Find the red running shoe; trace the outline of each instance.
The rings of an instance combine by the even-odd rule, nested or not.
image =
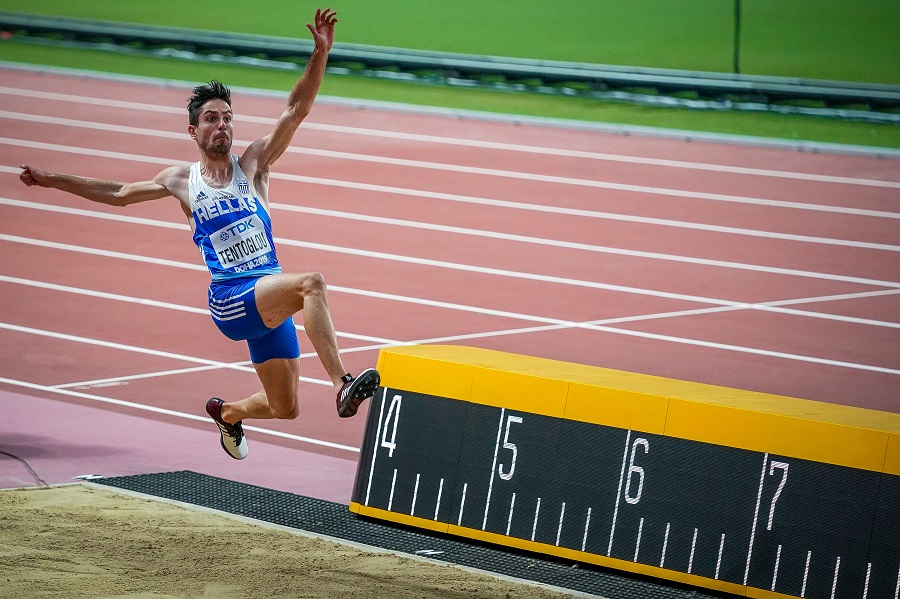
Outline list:
[[[221,399],[213,398],[206,403],[206,410],[209,415],[217,425],[220,430],[222,447],[233,459],[244,459],[248,453],[248,445],[242,429],[242,424],[240,421],[234,424],[227,424],[221,417],[221,408],[224,403]]]

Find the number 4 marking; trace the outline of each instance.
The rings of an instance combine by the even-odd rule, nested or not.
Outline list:
[[[402,399],[402,395],[394,395],[387,414],[382,432],[381,446],[389,449],[389,457],[393,457],[393,452],[396,447],[396,436]],[[391,421],[392,414],[393,416],[393,424],[390,441],[387,440],[388,429]]]
[[[773,475],[776,468],[782,470],[783,472],[780,482],[774,495],[771,504],[768,519],[767,530],[772,530],[775,507],[776,503],[782,492],[786,483],[788,475],[789,464],[784,462],[772,461],[769,470],[769,476]]]

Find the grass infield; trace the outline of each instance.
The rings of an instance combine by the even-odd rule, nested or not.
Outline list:
[[[416,0],[341,0],[330,5],[339,12],[339,40],[344,42],[487,55],[722,72],[733,72],[735,7],[737,0],[561,0],[549,4],[546,0],[458,0],[442,3],[427,3]],[[900,64],[896,48],[896,33],[900,25],[900,3],[895,0],[741,0],[740,71],[751,74],[900,84]],[[320,3],[307,0],[267,0],[264,9],[242,0],[219,0],[211,6],[177,0],[100,2],[93,0],[0,0],[0,10],[291,37],[308,35],[305,26]]]
[[[510,114],[568,119],[592,122],[655,127],[703,132],[757,136],[800,141],[810,141],[893,148],[900,148],[900,126],[859,122],[830,118],[766,113],[680,109],[640,106],[625,103],[607,102],[583,98],[458,88],[424,84],[389,81],[357,76],[326,75],[320,93],[334,96]],[[134,74],[199,83],[216,77],[231,86],[290,91],[300,73],[217,63],[139,56],[131,56],[97,50],[75,50],[41,46],[10,40],[0,40],[0,60],[41,65],[81,68],[120,74]]]

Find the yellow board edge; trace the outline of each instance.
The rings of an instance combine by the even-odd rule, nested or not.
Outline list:
[[[425,518],[408,515],[362,505],[355,502],[350,502],[350,511],[362,516],[366,516],[394,522],[403,525],[435,531],[435,532],[446,533],[449,525],[446,523]]]
[[[747,596],[756,599],[797,599],[795,595],[789,595],[752,587],[747,587]]]
[[[379,362],[383,386],[414,392],[613,427],[622,428],[873,471],[900,474],[900,414],[865,409],[709,385],[476,348],[447,345],[421,345],[380,349]]]
[[[550,555],[578,562],[589,563],[596,565],[691,585],[739,595],[745,595],[747,587],[736,583],[732,583],[647,565],[551,545],[450,524],[447,532],[453,535],[542,554]]]
[[[440,522],[366,506],[350,501],[349,510],[362,516],[366,516],[452,535],[553,556],[649,576],[738,595],[745,595],[748,587],[741,585],[656,567],[540,543]]]
[[[886,453],[883,472],[887,474],[900,475],[900,434],[891,434],[888,443],[888,447]]]

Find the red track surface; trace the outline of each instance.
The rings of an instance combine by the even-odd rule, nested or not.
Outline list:
[[[346,365],[354,372],[375,364],[379,347],[421,342],[469,345],[693,381],[900,413],[900,165],[897,160],[649,138],[320,103],[276,166],[270,194],[281,262],[289,270],[323,272],[330,286],[330,301]],[[185,132],[188,89],[0,69],[0,183],[0,389],[208,430],[211,424],[96,400],[104,398],[201,416],[208,396],[237,399],[259,387],[243,345],[225,340],[204,313],[208,278],[174,199],[117,209],[19,183],[16,166],[25,162],[53,170],[120,180],[148,180],[169,163],[196,160],[196,150]],[[250,423],[267,429],[358,448],[366,416],[339,420],[318,358],[304,354],[300,420]],[[236,140],[250,141],[269,131],[285,100],[235,92]],[[352,460],[349,450],[251,432],[251,439]]]

